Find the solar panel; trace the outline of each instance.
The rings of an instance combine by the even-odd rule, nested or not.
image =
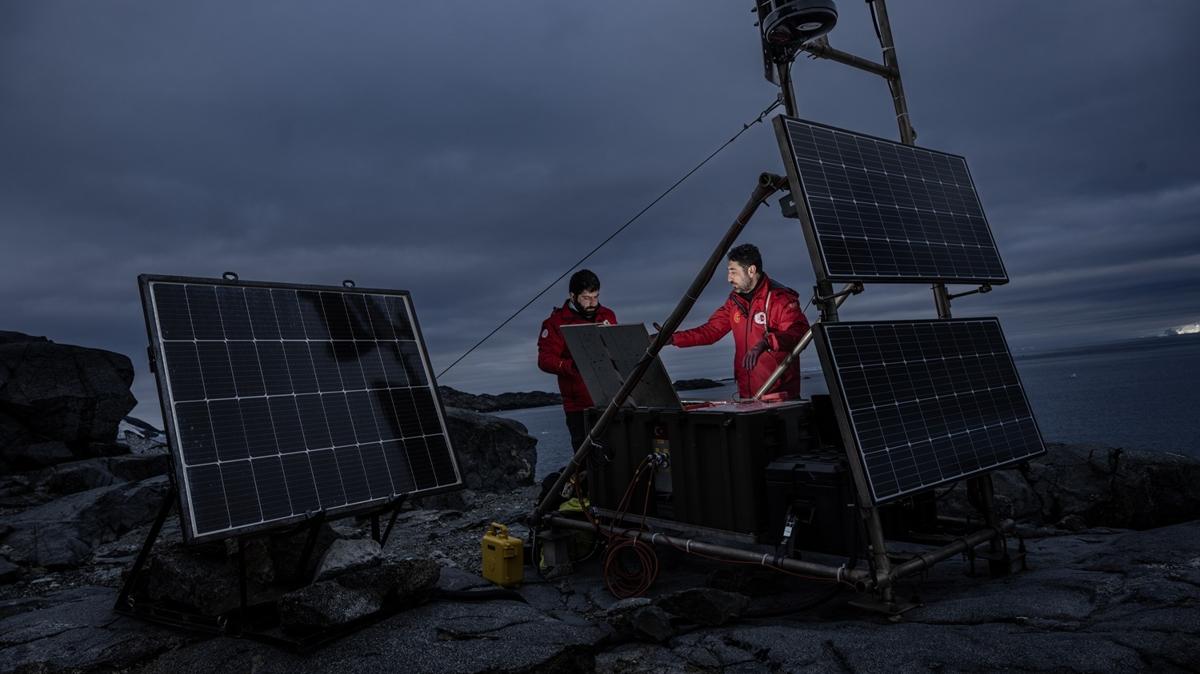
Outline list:
[[[814,262],[831,281],[1005,283],[1008,279],[964,158],[783,116],[775,118],[776,130],[795,199],[803,214],[810,248],[814,248]]]
[[[997,319],[991,318],[920,321],[817,323],[813,333],[833,397],[853,436],[846,440],[857,448],[874,501],[879,503],[993,469],[1004,467],[1045,453],[1045,447]]]
[[[139,278],[174,466],[186,535],[193,541],[214,539],[290,524],[320,512],[340,516],[377,507],[401,495],[440,492],[462,483],[409,293],[398,291],[257,283],[143,275]]]

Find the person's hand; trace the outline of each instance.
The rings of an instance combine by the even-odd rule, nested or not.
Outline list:
[[[768,350],[769,346],[767,339],[765,337],[754,345],[744,356],[742,365],[744,369],[748,371],[753,370],[759,357],[764,352]]]

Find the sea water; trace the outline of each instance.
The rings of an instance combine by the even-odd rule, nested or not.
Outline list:
[[[1044,439],[1048,442],[1093,443],[1108,446],[1178,453],[1200,458],[1200,338],[1184,337],[1147,338],[1125,343],[1018,357],[1015,361]],[[521,422],[538,441],[537,479],[567,463],[572,452],[561,406],[506,411],[497,414]],[[731,383],[718,388],[680,393],[684,399],[710,400],[731,399],[737,391]],[[802,388],[805,395],[827,392],[820,371],[805,371]]]

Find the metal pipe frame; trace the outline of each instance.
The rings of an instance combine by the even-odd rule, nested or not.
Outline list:
[[[830,45],[826,36],[822,37],[804,44],[800,49],[805,52],[815,57],[823,58],[859,69],[889,79],[897,75],[899,71],[894,71],[887,66],[853,54],[834,48]]]
[[[1005,530],[1013,525],[1010,519],[993,527],[984,528],[962,537],[942,547],[929,552],[918,554],[911,559],[894,566],[888,576],[878,579],[879,587],[888,587],[898,579],[923,571],[935,564],[956,554],[972,549],[981,544],[996,540]]]
[[[866,589],[875,583],[869,571],[861,569],[849,569],[788,558],[779,558],[773,553],[760,553],[654,532],[637,529],[615,527],[611,529],[602,526],[603,531],[611,535],[663,545],[686,551],[717,558],[723,561],[757,564],[766,567],[837,581],[845,580],[855,585],[856,589]],[[554,526],[593,532],[597,529],[591,522],[553,515],[546,520]]]
[[[774,174],[763,173],[747,202],[698,273],[653,341],[626,380],[605,409],[543,500],[537,505],[531,517],[534,526],[538,526],[551,508],[555,495],[560,493],[568,481],[578,472],[587,456],[596,444],[595,438],[602,436],[618,409],[622,406],[673,334],[694,305],[727,252],[759,207],[775,192],[786,187],[788,179]]]
[[[883,573],[822,564],[787,558],[780,558],[772,553],[760,553],[666,534],[625,527],[598,527],[590,522],[559,515],[548,515],[543,522],[551,526],[590,532],[594,532],[599,528],[606,534],[667,546],[723,561],[755,564],[768,568],[852,584],[859,591],[889,592],[897,580],[924,571],[938,562],[993,540],[1013,525],[1011,520],[967,534],[942,547],[916,554],[913,558],[891,567]]]

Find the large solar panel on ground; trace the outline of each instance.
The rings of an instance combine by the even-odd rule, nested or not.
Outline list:
[[[814,335],[835,402],[843,407],[876,504],[1045,453],[1045,448],[997,319],[980,319],[880,322],[817,323]]]
[[[409,295],[401,292],[141,276],[142,297],[156,358],[160,392],[171,443],[185,526],[191,540],[214,539],[298,521],[319,512],[345,514],[385,504],[400,495],[444,490],[461,482]]]
[[[826,277],[833,281],[1005,283],[1008,279],[964,158],[781,116],[774,122],[798,207],[807,209],[811,226],[810,239]]]

